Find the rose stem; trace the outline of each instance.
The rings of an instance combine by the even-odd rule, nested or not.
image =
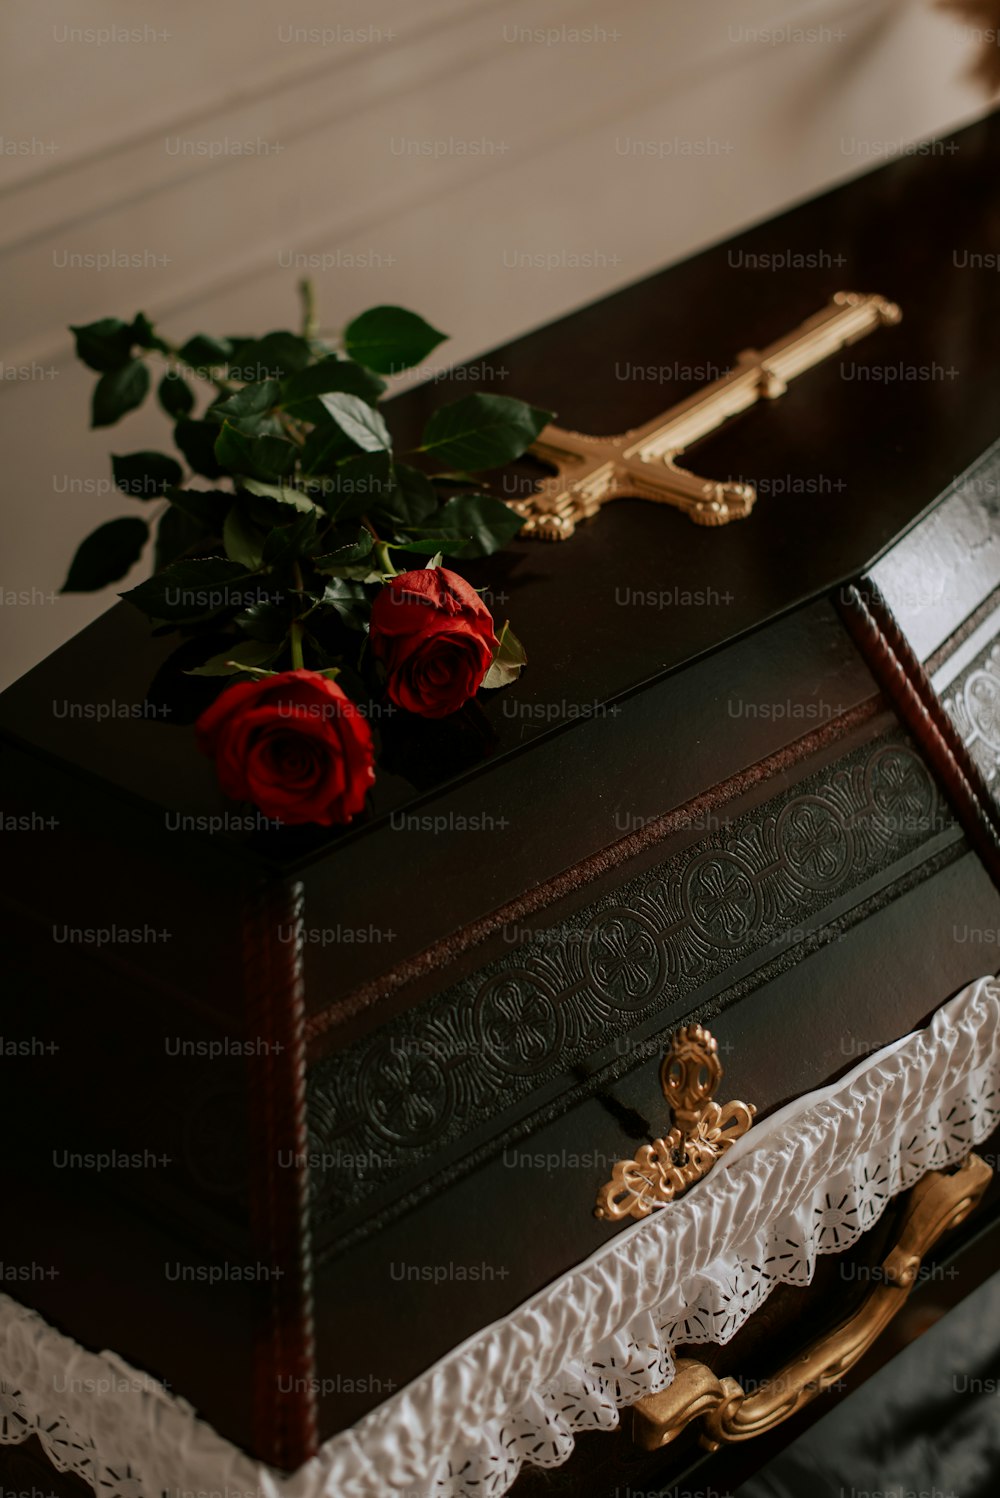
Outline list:
[[[393,576],[399,575],[389,559],[390,544],[380,538],[367,516],[361,515],[362,524],[372,537],[374,545],[373,549],[378,560],[382,571],[384,575]]]
[[[292,621],[290,631],[290,647],[293,670],[304,670],[304,661],[302,637],[302,619],[296,616]],[[301,595],[304,590],[304,585],[300,565],[296,560],[293,564],[293,574],[296,591]]]
[[[302,644],[302,622],[297,618],[292,621],[290,639],[292,670],[304,670],[304,660]]]
[[[302,337],[308,340],[317,339],[319,332],[319,328],[314,285],[311,279],[303,278],[297,283],[302,305]]]

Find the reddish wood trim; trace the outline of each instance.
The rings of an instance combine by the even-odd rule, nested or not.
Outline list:
[[[248,1061],[249,1140],[251,1157],[251,1216],[254,1238],[262,1259],[276,1274],[266,1287],[269,1297],[266,1323],[260,1329],[254,1373],[254,1420],[259,1454],[275,1466],[293,1471],[318,1450],[310,1209],[307,1151],[305,1012],[302,949],[303,890],[300,884],[276,883],[265,886],[248,905],[244,925],[248,1036],[263,1043]],[[278,929],[294,927],[301,933],[297,941],[279,940]],[[294,1166],[279,1165],[279,1151],[293,1153]]]
[[[994,881],[1000,887],[1000,819],[987,784],[939,701],[923,666],[902,631],[882,593],[870,579],[863,579],[857,586],[851,585],[840,593],[837,606],[847,628],[884,692],[920,745],[951,803],[963,828]]]

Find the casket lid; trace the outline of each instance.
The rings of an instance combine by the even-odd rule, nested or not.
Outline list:
[[[478,710],[459,725],[410,724],[387,769],[383,763],[368,815],[343,832],[231,833],[236,846],[286,868],[314,856],[334,841],[362,836],[395,811],[413,806],[505,756],[524,756],[546,735],[582,731],[594,711],[857,576],[996,438],[1000,383],[993,325],[1000,310],[1000,279],[973,267],[992,242],[992,153],[1000,137],[995,118],[954,137],[955,149],[905,157],[499,349],[481,361],[492,378],[480,386],[518,395],[557,412],[561,426],[609,434],[641,424],[692,392],[748,347],[763,347],[818,309],[840,288],[883,294],[901,304],[904,318],[799,377],[780,400],[758,406],[697,447],[695,467],[705,475],[754,481],[761,494],[750,518],[715,530],[695,526],[677,511],[640,501],[618,501],[564,544],[522,543],[466,570],[474,584],[491,588],[494,613],[510,617],[531,661],[515,687],[479,696]],[[147,620],[121,603],[0,696],[0,732],[151,811],[207,816],[224,809],[211,766],[197,751],[192,727],[165,727],[162,718],[131,716],[172,642],[150,639]],[[404,439],[435,405],[470,388],[460,374],[407,392],[393,402],[394,426]],[[113,704],[116,716],[98,717],[100,704]],[[89,715],[68,718],[68,702]]]

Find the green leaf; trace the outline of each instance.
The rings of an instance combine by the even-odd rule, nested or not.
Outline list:
[[[465,397],[442,407],[433,413],[426,426],[420,451],[433,454],[436,459],[453,468],[476,471],[498,467],[520,456],[536,439],[543,428],[552,418],[552,414],[510,397],[480,394]]]
[[[226,472],[215,457],[215,443],[219,433],[218,427],[212,422],[183,417],[174,426],[174,441],[194,472],[208,478],[219,478]]]
[[[455,487],[469,487],[476,488],[482,482],[479,477],[460,471],[445,471],[431,475],[431,481],[436,485]]]
[[[126,455],[112,455],[113,478],[117,486],[131,496],[146,500],[159,497],[170,487],[179,484],[182,478],[182,468],[172,457],[151,451],[140,451]]]
[[[234,617],[234,622],[246,635],[255,640],[271,644],[281,643],[287,634],[291,618],[290,606],[291,600],[287,600],[283,603],[276,603],[266,599],[250,605]]]
[[[143,349],[155,349],[162,352],[167,352],[167,346],[164,342],[156,333],[153,325],[143,312],[138,312],[134,318],[131,329],[133,341]]]
[[[367,452],[391,450],[392,440],[381,413],[371,407],[358,397],[346,392],[325,394],[318,399],[326,414],[358,447]]]
[[[283,438],[271,436],[262,436],[252,440],[250,457],[251,463],[250,476],[259,478],[267,482],[284,478],[292,473],[296,465],[298,449],[295,444]]]
[[[246,382],[258,382],[270,379],[282,379],[304,368],[310,362],[311,352],[308,342],[299,336],[286,331],[276,331],[241,344],[234,349],[230,361],[231,371]]]
[[[370,602],[363,583],[351,580],[335,578],[326,584],[321,600],[322,606],[332,608],[350,628],[361,630],[367,629],[370,616]]]
[[[284,439],[271,436],[251,437],[236,428],[227,419],[219,432],[215,444],[215,458],[226,471],[269,482],[285,477],[294,470],[298,450],[294,444]]]
[[[341,460],[356,454],[354,445],[337,425],[329,421],[323,408],[319,407],[321,414],[322,424],[315,427],[309,434],[300,452],[300,465],[302,474],[307,477],[332,473]]]
[[[208,420],[227,421],[247,435],[254,435],[260,421],[278,401],[280,394],[280,386],[276,380],[270,379],[258,383],[248,384],[225,399],[214,404],[206,414]]]
[[[226,553],[230,560],[240,563],[250,571],[256,571],[262,565],[263,555],[263,540],[257,529],[248,518],[242,506],[237,502],[229,509],[223,528],[223,542]]]
[[[395,488],[390,454],[380,451],[359,454],[340,462],[330,479],[323,484],[322,502],[329,513],[339,521],[354,519],[367,514],[380,514],[393,497]]]
[[[457,539],[440,532],[429,531],[417,536],[400,532],[394,544],[395,548],[418,556],[431,557],[455,556],[459,554],[458,548],[465,543],[465,537]]]
[[[344,345],[349,356],[369,368],[384,374],[393,374],[416,365],[448,337],[419,316],[403,308],[392,306],[379,306],[364,312],[350,323],[344,332]]]
[[[244,590],[234,590],[234,583],[248,580],[248,574],[242,565],[223,558],[213,557],[174,562],[156,575],[121,596],[153,619],[179,621],[196,619],[238,604],[245,606]]]
[[[509,627],[509,623],[505,623],[499,635],[498,647],[494,655],[493,661],[481,685],[484,689],[493,689],[508,685],[519,676],[527,660],[525,649]]]
[[[117,318],[105,318],[88,325],[73,326],[69,329],[75,336],[76,354],[86,365],[97,372],[104,373],[120,368],[130,361],[133,342],[132,326]]]
[[[196,404],[194,394],[182,376],[176,372],[168,371],[159,382],[157,394],[160,405],[167,414],[174,417],[187,416]]]
[[[79,545],[61,592],[91,592],[99,590],[123,577],[140,557],[149,535],[147,523],[139,517],[124,517],[106,522],[100,526]]]
[[[370,556],[374,543],[372,535],[367,530],[360,528],[355,539],[323,555],[312,559],[313,567],[322,572],[328,567],[338,567],[361,562]]]
[[[92,405],[92,427],[96,428],[113,424],[126,414],[140,405],[148,392],[150,384],[149,369],[143,361],[135,360],[102,374],[94,389]]]
[[[201,371],[227,365],[233,352],[233,346],[229,340],[212,338],[206,335],[198,334],[189,339],[182,347],[179,352],[180,359],[191,368]]]
[[[449,500],[434,516],[432,525],[414,533],[413,540],[417,544],[410,549],[420,550],[420,541],[435,541],[447,555],[465,558],[481,557],[489,555],[505,546],[518,534],[523,525],[523,517],[518,515],[500,500],[488,495],[460,494]],[[405,533],[403,544],[410,547],[410,534]]]
[[[263,543],[263,562],[265,566],[274,567],[288,561],[308,556],[315,544],[317,519],[316,512],[299,516],[288,525],[277,527],[270,532]]]
[[[386,383],[370,371],[348,360],[330,356],[290,376],[281,385],[281,402],[284,409],[295,417],[312,422],[323,421],[327,416],[317,398],[322,395],[337,392],[352,394],[373,406],[386,389]]]
[[[386,577],[384,570],[370,562],[356,564],[336,566],[328,566],[322,569],[323,575],[328,578],[335,579],[341,579],[368,584],[384,582]]]
[[[254,470],[252,453],[253,439],[244,434],[231,424],[225,421],[215,440],[215,454],[216,460],[224,471],[252,474]]]
[[[172,503],[161,517],[157,528],[154,553],[154,568],[158,571],[176,560],[195,544],[203,541],[211,533],[211,527],[207,527]]]
[[[171,488],[166,495],[171,505],[195,522],[207,533],[220,536],[225,517],[233,501],[233,495],[226,491]]]
[[[261,668],[271,665],[281,653],[281,646],[254,640],[247,640],[235,644],[228,649],[213,656],[201,666],[184,673],[193,676],[226,676],[238,674],[245,667]]]
[[[315,570],[325,577],[336,578],[364,583],[381,582],[384,574],[383,569],[371,561],[374,540],[370,532],[361,528],[358,532],[355,540],[319,557],[312,557],[311,562]]]
[[[289,485],[276,484],[241,476],[240,483],[242,488],[254,495],[273,500],[282,505],[290,507],[302,513],[315,513],[318,507],[315,501],[307,494]]]
[[[404,526],[419,526],[438,510],[439,498],[429,478],[418,469],[404,463],[395,463],[394,468],[396,488],[382,512],[394,522]]]
[[[166,351],[166,346],[158,336],[149,320],[140,311],[130,324],[118,318],[105,318],[88,325],[73,326],[70,330],[75,336],[77,356],[91,368],[101,374],[121,368],[130,361],[133,347],[136,343],[142,348]]]

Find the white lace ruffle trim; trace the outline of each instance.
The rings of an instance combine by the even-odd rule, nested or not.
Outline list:
[[[191,1407],[109,1353],[88,1353],[9,1298],[0,1295],[0,1443],[37,1436],[55,1466],[81,1476],[107,1498],[151,1498],[180,1489],[283,1498],[500,1498],[525,1463],[554,1466],[569,1457],[577,1431],[614,1428],[621,1408],[671,1382],[673,1345],[727,1341],[779,1283],[809,1284],[818,1254],[843,1251],[876,1222],[890,1199],[930,1170],[956,1163],[1000,1123],[1000,983],[982,978],[941,1008],[930,1026],[869,1057],[838,1083],[797,1100],[752,1129],[699,1186],[678,1202],[615,1236],[605,1247],[505,1318],[477,1334],[353,1427],[327,1442],[315,1458],[289,1477],[253,1462],[199,1419]]]

